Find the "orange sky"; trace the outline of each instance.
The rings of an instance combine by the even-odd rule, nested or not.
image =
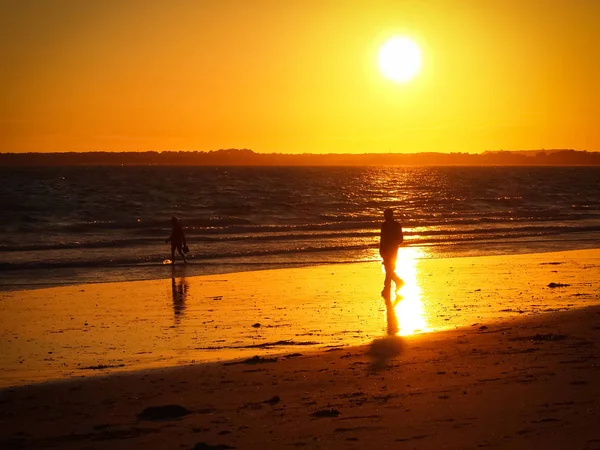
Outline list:
[[[130,1],[124,0],[0,0],[0,152],[118,150],[212,150],[222,148],[250,148],[258,152],[333,152],[337,153],[449,151],[479,152],[488,149],[570,148],[600,151],[600,1],[590,0],[301,0]],[[397,84],[382,77],[377,68],[377,48],[394,33],[413,37],[423,50],[423,72],[409,84]]]

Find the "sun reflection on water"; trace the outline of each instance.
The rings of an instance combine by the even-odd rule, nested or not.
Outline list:
[[[422,249],[415,247],[401,247],[398,253],[398,257],[396,267],[396,272],[405,283],[397,294],[392,304],[398,319],[399,330],[397,334],[404,336],[429,331],[422,299],[417,264],[422,254]]]

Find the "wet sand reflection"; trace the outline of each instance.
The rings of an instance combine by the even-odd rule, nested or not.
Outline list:
[[[390,336],[394,336],[398,334],[399,330],[398,318],[396,314],[395,308],[390,298],[384,298],[386,307],[387,329],[387,334]]]
[[[179,326],[182,318],[184,316],[186,308],[186,302],[189,290],[189,284],[186,280],[185,275],[185,266],[181,268],[180,274],[175,272],[178,272],[174,266],[171,279],[172,303],[173,307],[174,321],[175,326]]]
[[[405,283],[393,297],[392,293],[388,298],[384,298],[386,304],[387,326],[388,335],[397,334],[403,336],[429,331],[422,299],[420,283],[420,274],[417,268],[417,264],[421,256],[421,251],[419,248],[403,247],[399,251],[396,272]]]
[[[398,355],[398,345],[407,335],[466,326],[489,324],[495,321],[598,304],[597,286],[589,281],[600,278],[600,254],[598,250],[542,254],[471,258],[423,259],[419,250],[404,246],[399,253],[398,274],[406,283],[387,305],[380,296],[382,276],[379,262],[246,272],[192,277],[184,266],[162,267],[165,279],[136,282],[92,284],[0,293],[0,317],[11,319],[0,321],[2,348],[0,355],[0,387],[61,378],[88,376],[117,372],[298,351],[308,348],[329,348],[383,341],[380,355]],[[550,289],[547,283],[563,281],[573,288]]]

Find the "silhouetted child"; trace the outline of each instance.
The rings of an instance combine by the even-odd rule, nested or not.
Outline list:
[[[401,224],[394,220],[393,209],[385,209],[384,214],[385,220],[381,228],[380,243],[379,251],[382,258],[385,271],[384,289],[381,294],[385,299],[389,298],[391,291],[391,282],[394,281],[397,291],[401,288],[404,283],[395,272],[398,249],[403,241],[403,233]]]
[[[166,242],[171,242],[171,261],[173,265],[174,261],[175,249],[176,249],[183,259],[184,263],[188,263],[182,248],[186,246],[186,241],[184,233],[180,223],[176,217],[171,218],[172,229],[171,234],[169,238],[167,238]]]

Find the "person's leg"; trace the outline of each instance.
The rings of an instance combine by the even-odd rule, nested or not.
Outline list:
[[[397,291],[405,284],[403,280],[394,272],[392,275],[392,279],[394,282],[396,287],[396,291]]]
[[[382,297],[387,298],[390,296],[391,290],[392,275],[394,268],[395,262],[388,259],[384,259],[383,263],[385,271],[384,288],[383,286]]]
[[[395,284],[397,292],[404,284],[403,280],[399,277],[396,273],[397,254],[394,254],[388,259],[386,267],[386,278],[389,277],[390,288],[391,290],[391,282],[392,280]]]
[[[175,249],[176,248],[173,244],[171,247],[171,264],[174,264],[174,261]]]
[[[392,278],[386,270],[386,273],[384,281],[384,288],[386,289],[390,289],[391,287]]]
[[[178,252],[181,256],[185,264],[187,261],[185,255],[182,250],[182,246],[180,244],[177,248]]]

